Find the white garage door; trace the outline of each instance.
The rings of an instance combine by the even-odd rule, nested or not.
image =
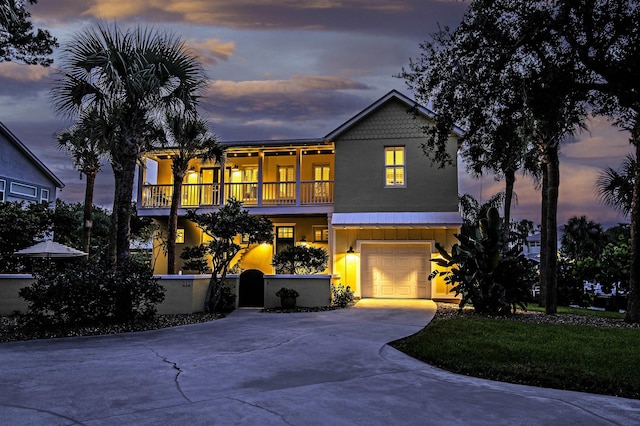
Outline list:
[[[424,243],[418,244],[395,243],[391,244],[361,244],[361,275],[362,297],[387,298],[431,298],[430,283],[427,278],[430,272],[430,244]]]

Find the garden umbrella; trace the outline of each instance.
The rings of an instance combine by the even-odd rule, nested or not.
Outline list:
[[[43,241],[32,246],[15,252],[14,254],[30,257],[47,258],[65,258],[87,256],[88,254],[84,252],[53,241]]]

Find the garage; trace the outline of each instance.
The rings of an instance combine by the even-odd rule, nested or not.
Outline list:
[[[431,247],[430,243],[391,242],[387,243],[381,243],[361,244],[361,277],[362,297],[385,298],[431,298],[431,283],[427,278],[431,270],[430,259]]]

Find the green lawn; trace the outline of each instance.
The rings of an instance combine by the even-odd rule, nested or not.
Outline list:
[[[625,316],[626,315],[618,312],[613,312],[593,310],[581,308],[562,307],[557,307],[557,312],[560,314],[567,314],[580,315],[602,317],[607,318],[620,319],[624,319]],[[545,307],[534,306],[530,304],[527,308],[528,311],[545,312]]]
[[[603,328],[583,326],[528,323],[505,319],[494,319],[477,316],[465,316],[448,319],[436,319],[417,334],[391,343],[393,347],[430,364],[458,373],[501,381],[553,388],[574,390],[640,399],[640,330],[625,328]]]

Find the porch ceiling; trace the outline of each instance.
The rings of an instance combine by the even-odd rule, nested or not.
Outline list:
[[[431,227],[438,226],[461,226],[463,222],[459,212],[357,212],[353,213],[333,213],[331,222],[333,226],[343,226],[347,227],[354,226],[378,226],[382,227],[389,226],[427,226]]]

